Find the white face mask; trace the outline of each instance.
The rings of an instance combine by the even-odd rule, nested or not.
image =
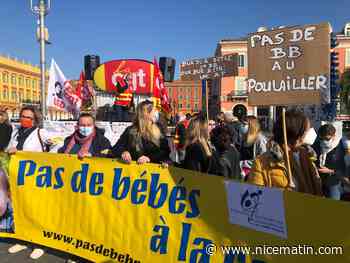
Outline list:
[[[249,127],[248,124],[245,124],[241,125],[239,129],[241,134],[247,134],[248,132]]]
[[[303,144],[312,145],[313,145],[317,137],[317,133],[315,132],[314,128],[310,128],[306,133],[303,139]]]
[[[321,140],[320,145],[321,149],[325,151],[330,151],[333,147],[334,143],[333,139],[329,140]]]

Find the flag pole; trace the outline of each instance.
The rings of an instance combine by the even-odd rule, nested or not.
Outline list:
[[[286,124],[286,109],[287,108],[283,107],[282,112],[283,134],[284,138],[284,149],[286,158],[287,168],[287,173],[289,182],[289,186],[291,185],[292,181],[291,164],[290,166],[289,151],[288,142]]]

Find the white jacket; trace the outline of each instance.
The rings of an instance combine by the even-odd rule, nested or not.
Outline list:
[[[24,143],[23,147],[23,151],[38,152],[42,152],[43,150],[42,145],[39,138],[38,133],[39,131],[41,139],[44,144],[48,141],[49,137],[48,138],[48,133],[43,129],[36,128],[27,138]],[[11,148],[16,147],[18,143],[17,139],[18,133],[18,129],[14,129],[16,130],[13,130],[10,142],[7,149]]]

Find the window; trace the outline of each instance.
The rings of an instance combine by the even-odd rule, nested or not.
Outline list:
[[[23,76],[20,76],[18,80],[19,84],[19,86],[21,86],[22,88],[23,84]]]
[[[32,82],[32,88],[35,89],[36,87],[36,80],[33,79]]]
[[[243,77],[236,77],[235,80],[235,95],[240,96],[246,95],[247,93],[245,78]]]
[[[179,104],[178,105],[179,110],[181,107],[182,109],[182,104],[181,103]]]
[[[3,83],[8,83],[8,73],[7,72],[4,72],[2,73]]]
[[[187,104],[187,109],[190,109],[191,107],[191,105],[189,104]]]
[[[2,96],[3,94],[3,99],[6,100],[8,100],[8,89],[4,88],[6,89],[3,89],[3,93]]]
[[[179,99],[182,100],[183,96],[181,95],[180,94]]]
[[[30,88],[30,79],[26,79],[26,88]]]
[[[17,91],[14,89],[12,89],[11,96],[12,101],[17,101],[18,97],[17,99]]]
[[[16,80],[16,76],[17,75],[13,74],[11,76],[11,84],[15,86],[16,86],[17,82]]]
[[[22,102],[24,100],[23,91],[24,90],[19,90],[19,92],[18,96],[19,102]]]
[[[246,56],[244,54],[240,54],[238,57],[238,67],[245,67],[246,65]]]
[[[26,100],[31,100],[31,96],[30,91],[28,88],[26,91]]]
[[[198,111],[198,104],[196,103],[195,102],[194,107],[195,111]]]
[[[346,49],[345,62],[345,66],[350,66],[350,48],[348,48]]]

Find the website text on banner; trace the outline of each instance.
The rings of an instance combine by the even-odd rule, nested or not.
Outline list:
[[[246,210],[251,204],[256,209],[246,217],[253,223],[266,219],[264,208],[269,197],[269,189],[222,180],[222,178],[174,168],[166,169],[154,164],[140,165],[125,165],[115,160],[89,158],[79,161],[76,156],[39,153],[29,153],[19,152],[11,158],[10,169],[10,183],[14,216],[15,234],[3,234],[65,251],[98,262],[114,259],[121,262],[234,262],[238,259],[242,262],[266,263],[271,262],[345,262],[350,259],[350,230],[348,226],[349,208],[348,204],[290,192],[283,192],[279,201],[284,207],[286,235],[282,236],[254,229],[254,224],[243,227],[232,215],[238,212],[244,215],[245,211],[230,211],[239,205]],[[242,251],[238,253],[212,253],[210,247],[239,246],[259,247],[264,246],[285,246],[290,247],[305,243],[316,248],[323,246],[343,247],[344,253],[328,255],[262,255],[246,254]],[[236,196],[229,191],[240,191],[241,198],[228,200],[227,196]],[[335,221],[336,216],[337,223],[328,228],[329,223]]]

